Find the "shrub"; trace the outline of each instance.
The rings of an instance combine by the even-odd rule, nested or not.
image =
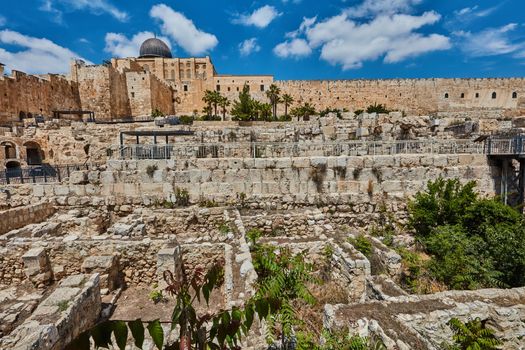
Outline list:
[[[146,168],[146,172],[149,177],[152,178],[153,178],[154,172],[158,170],[158,169],[157,165],[148,165]]]
[[[148,298],[156,304],[160,302],[164,299],[162,291],[155,289],[151,291]]]
[[[378,104],[374,103],[373,105],[369,105],[367,108],[366,112],[369,113],[390,113],[390,112],[386,107],[386,106],[382,104]]]
[[[461,322],[458,318],[453,318],[447,323],[453,332],[453,337],[454,345],[452,346],[445,345],[444,348],[452,350],[456,349],[461,350],[477,349],[482,350],[494,350],[499,349],[502,343],[495,335],[493,330],[486,327],[486,321],[483,321],[479,318],[471,320],[466,323]]]
[[[176,188],[175,190],[175,194],[176,200],[177,205],[182,206],[188,206],[189,204],[189,194],[187,190],[185,189]]]
[[[156,108],[152,111],[151,116],[152,118],[163,117],[164,117],[164,113],[157,108]]]
[[[362,109],[357,109],[359,110],[355,110],[354,112],[356,116],[358,116],[364,113],[364,110]]]
[[[231,229],[229,225],[229,224],[222,222],[219,226],[218,228],[220,233],[222,233],[224,235],[229,234],[227,233],[231,232]]]
[[[355,239],[351,238],[349,238],[349,242],[359,251],[368,258],[372,256],[373,251],[373,247],[371,241],[363,235],[358,235]]]
[[[183,115],[179,117],[180,123],[184,125],[189,125],[193,124],[194,119],[193,116]]]

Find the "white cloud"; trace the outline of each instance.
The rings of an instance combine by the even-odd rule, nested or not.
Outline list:
[[[43,0],[41,5],[39,8],[39,10],[47,12],[52,15],[51,16],[51,20],[56,23],[59,24],[63,24],[63,12],[54,7],[53,0]]]
[[[317,20],[317,16],[311,18],[303,17],[303,20],[298,30],[286,33],[285,37],[291,38],[295,38],[300,35],[305,33],[305,31],[313,25]]]
[[[4,63],[8,68],[34,74],[57,73],[64,73],[69,71],[70,60],[77,58],[83,59],[79,55],[45,38],[38,38],[27,36],[17,32],[5,29],[0,32],[0,44],[14,45],[23,49],[12,53],[0,47],[0,62]],[[87,63],[92,63],[86,60]]]
[[[64,6],[68,10],[86,10],[96,15],[104,14],[108,14],[122,22],[126,22],[129,18],[128,13],[119,9],[115,6],[106,0],[44,0],[40,9],[54,14],[55,21],[59,21],[62,22],[62,11],[56,8],[55,4],[59,3]]]
[[[467,55],[475,57],[501,55],[514,53],[524,49],[525,43],[522,42],[518,43],[514,42],[510,36],[511,32],[515,30],[519,25],[513,23],[497,28],[489,28],[476,33],[465,31],[458,31],[453,34],[458,38],[461,48]]]
[[[365,0],[362,4],[348,8],[344,11],[348,16],[352,18],[373,17],[377,15],[392,15],[398,13],[406,13],[410,11],[416,5],[420,4],[423,0]]]
[[[343,69],[361,68],[363,61],[376,60],[382,57],[385,63],[394,63],[432,51],[449,49],[451,45],[449,38],[443,35],[435,34],[423,35],[415,31],[426,25],[434,24],[439,21],[441,17],[438,13],[431,11],[418,16],[403,14],[390,15],[386,14],[380,14],[368,22],[354,21],[346,12],[317,23],[315,19],[305,19],[298,30],[286,35],[295,39],[281,43],[274,48],[274,53],[282,58],[306,56],[314,49],[320,49],[320,58],[334,65],[341,65]],[[371,11],[372,5],[378,3],[373,1],[365,1],[364,6],[368,3],[367,14]],[[402,6],[400,1],[394,1],[398,9]],[[298,35],[305,35],[305,39],[299,39]]]
[[[264,28],[268,26],[273,20],[281,15],[274,6],[267,5],[255,10],[250,14],[243,14],[237,15],[237,17],[233,19],[233,23],[238,24],[249,26],[254,26],[260,28]]]
[[[139,50],[142,43],[146,40],[154,37],[154,33],[146,31],[135,34],[130,40],[124,34],[118,33],[107,33],[105,37],[105,41],[106,45],[104,50],[109,53],[113,55],[113,57],[119,57],[123,58],[128,57],[137,57],[139,54]],[[166,43],[171,49],[170,41],[165,37],[157,37]]]
[[[486,9],[479,9],[479,5],[475,5],[477,6],[463,8],[454,12],[454,14],[458,17],[460,17],[459,20],[465,20],[465,17],[468,17],[468,19],[477,18],[487,17],[488,16],[498,9],[498,6],[491,7]]]
[[[277,45],[273,50],[276,55],[282,58],[293,58],[297,59],[308,56],[313,52],[307,41],[303,39],[296,38],[289,41],[286,41]]]
[[[182,13],[174,11],[172,8],[164,4],[159,4],[152,7],[150,12],[150,16],[161,21],[161,29],[164,34],[169,37],[187,52],[192,55],[197,55],[205,53],[211,50],[218,44],[218,40],[215,35],[207,33],[197,28],[191,20],[185,17]]]
[[[257,38],[252,38],[245,40],[239,44],[239,51],[242,57],[243,56],[247,56],[254,52],[259,52],[261,49],[257,42]]]

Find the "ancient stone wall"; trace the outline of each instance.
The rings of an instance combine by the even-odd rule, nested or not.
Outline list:
[[[0,235],[12,230],[22,227],[29,224],[42,222],[52,215],[56,209],[49,203],[39,203],[34,205],[17,208],[12,209],[0,212]]]
[[[401,79],[379,80],[297,81],[275,81],[282,92],[290,94],[297,103],[310,103],[318,110],[329,108],[334,108],[354,110],[364,109],[375,103],[386,105],[388,109],[403,111],[408,113],[425,114],[435,113],[439,111],[463,111],[469,109],[508,109],[521,110],[525,109],[525,81],[522,77],[513,79]],[[284,114],[284,106],[280,106],[279,112]]]
[[[163,81],[159,80],[156,76],[151,76],[150,82],[151,100],[151,109],[150,113],[157,109],[166,115],[171,115],[175,114],[173,92],[172,88]]]
[[[54,110],[76,110],[80,109],[80,99],[78,91],[78,84],[67,80],[61,76],[53,75],[35,76],[16,71],[12,71],[11,76],[5,76],[0,74],[0,124],[9,124],[22,118],[35,116],[41,114],[48,117],[52,116]]]

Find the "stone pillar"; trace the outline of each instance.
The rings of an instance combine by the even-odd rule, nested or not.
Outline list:
[[[182,262],[181,251],[181,247],[174,247],[170,248],[165,248],[159,251],[157,257],[157,274],[159,289],[163,290],[168,286],[163,277],[164,271],[168,271],[172,272],[174,278],[176,279],[181,277]]]
[[[46,285],[51,283],[53,279],[53,274],[50,262],[46,252],[44,248],[33,248],[26,252],[22,257],[24,268],[25,273],[29,280],[35,284],[38,288],[42,288]]]
[[[100,282],[101,290],[102,294],[107,294],[107,292],[114,290],[120,286],[119,265],[119,260],[117,256],[111,255],[113,256],[92,256],[85,259],[81,267],[81,271],[86,274],[99,273],[100,275]]]

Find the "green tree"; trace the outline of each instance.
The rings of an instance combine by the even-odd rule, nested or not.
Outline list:
[[[408,206],[409,214],[409,225],[415,229],[417,237],[425,237],[429,235],[433,228],[443,225],[454,225],[460,222],[466,211],[469,207],[478,198],[474,190],[475,182],[469,182],[463,186],[458,179],[447,180],[439,178],[435,181],[429,181],[426,190],[416,194],[414,200],[410,201]]]
[[[254,104],[249,92],[249,87],[245,84],[242,90],[239,94],[239,100],[234,101],[231,112],[231,114],[239,120],[249,120],[253,117],[254,109]]]
[[[226,116],[227,108],[229,105],[230,107],[230,102],[228,98],[223,96],[222,95],[218,103],[218,104],[221,109],[222,113],[222,120],[224,121]]]
[[[308,117],[315,114],[316,112],[315,108],[312,106],[307,102],[302,105],[296,107],[292,109],[291,114],[294,116],[298,118],[303,117],[303,118]]]
[[[494,350],[499,349],[499,346],[502,345],[501,341],[494,335],[494,331],[486,327],[486,323],[478,318],[469,321],[465,324],[456,318],[453,318],[447,323],[454,333],[453,337],[454,345],[452,346],[448,346],[449,349],[460,350]]]
[[[391,112],[386,108],[386,106],[382,104],[378,104],[374,103],[373,105],[368,106],[367,110],[365,111],[368,113],[387,113]]]
[[[276,84],[271,84],[269,88],[266,92],[266,95],[270,101],[271,108],[272,108],[274,120],[275,119],[277,118],[277,104],[281,102],[280,95],[280,88],[275,85]]]
[[[214,102],[215,94],[214,96],[214,91],[208,90],[206,90],[202,99],[205,104],[206,102],[206,107],[203,108],[203,113],[205,110],[206,116],[207,114],[209,118],[210,117],[212,116],[212,105]]]
[[[292,96],[288,94],[284,94],[282,97],[282,102],[284,103],[285,109],[285,117],[288,117],[288,108],[294,101],[294,100]]]
[[[262,103],[258,105],[258,110],[262,119],[267,121],[270,120],[270,116],[272,113],[272,108],[271,104],[266,103]]]

